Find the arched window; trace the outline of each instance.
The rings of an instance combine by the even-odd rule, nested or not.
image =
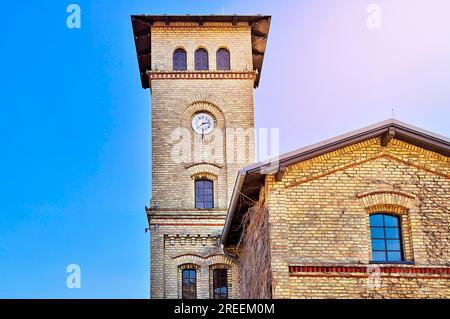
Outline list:
[[[174,51],[173,56],[173,70],[176,71],[183,71],[187,70],[187,58],[186,51],[182,49],[178,49]]]
[[[208,52],[204,49],[197,49],[195,53],[195,70],[209,70]]]
[[[214,269],[213,272],[213,298],[216,299],[228,299],[228,270],[226,269]]]
[[[216,54],[217,70],[230,70],[230,54],[228,50],[223,48],[222,48],[218,50]]]
[[[402,245],[400,220],[398,216],[392,215],[385,213],[377,213],[370,216],[371,245],[372,247],[372,261],[379,262],[399,262],[404,260]]]
[[[213,183],[211,180],[205,179],[197,179],[195,182],[195,207],[198,209],[211,209],[214,207],[213,196]]]
[[[197,285],[196,270],[194,269],[186,269],[182,270],[182,299],[196,299],[197,297]]]

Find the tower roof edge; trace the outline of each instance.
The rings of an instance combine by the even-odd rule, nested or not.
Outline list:
[[[143,88],[149,88],[149,80],[147,76],[147,71],[151,69],[151,27],[156,22],[164,22],[167,26],[174,22],[193,22],[199,25],[210,22],[227,22],[235,25],[243,23],[247,23],[251,27],[252,43],[253,68],[257,73],[254,86],[258,87],[260,79],[267,42],[271,20],[271,16],[267,15],[144,15],[131,15],[132,25],[139,67],[141,82]]]

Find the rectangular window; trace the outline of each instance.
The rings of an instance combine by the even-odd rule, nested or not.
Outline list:
[[[210,209],[214,208],[213,189],[213,182],[210,180],[204,179],[200,179],[195,181],[195,207],[198,209]]]
[[[204,49],[197,49],[195,53],[195,70],[209,70],[208,52]]]
[[[194,269],[186,269],[182,271],[182,299],[197,299],[196,277],[196,270]]]
[[[228,299],[228,282],[227,269],[216,269],[214,270],[213,271],[213,289],[214,299]]]
[[[174,52],[173,57],[173,69],[176,71],[183,71],[187,70],[187,58],[186,51],[185,51],[182,49],[178,49]]]
[[[403,255],[401,237],[401,233],[399,217],[383,213],[381,214],[374,214],[370,216],[371,246],[372,244],[372,261],[379,262],[398,262],[403,261]]]

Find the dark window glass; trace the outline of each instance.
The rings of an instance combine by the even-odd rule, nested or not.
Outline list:
[[[375,214],[377,215],[371,215],[370,218],[370,226],[383,226],[383,215],[379,214]]]
[[[182,49],[177,49],[173,54],[173,70],[178,71],[183,71],[187,70],[187,58],[186,51],[185,51]]]
[[[195,299],[197,298],[196,277],[196,270],[194,269],[186,269],[182,271],[182,298],[185,299]]]
[[[372,242],[372,249],[377,251],[386,250],[386,245],[385,240],[375,239],[373,239]]]
[[[195,70],[209,70],[208,52],[204,49],[197,49],[195,53]]]
[[[384,217],[385,226],[392,227],[397,227],[399,223],[398,222],[398,217],[394,216],[387,215],[383,215]]]
[[[386,253],[383,251],[372,251],[372,257],[374,261],[387,261],[386,258]]]
[[[370,223],[372,251],[372,257],[373,261],[386,262],[390,261],[394,262],[403,261],[403,256],[401,238],[400,222],[399,217],[387,214],[375,214],[370,216]]]
[[[228,286],[227,273],[227,269],[215,269],[217,270],[213,270],[213,287],[214,299],[227,299],[228,297]]]
[[[386,238],[393,239],[399,239],[399,229],[397,228],[386,228]]]
[[[195,207],[199,209],[211,209],[214,207],[213,194],[213,182],[210,180],[204,179],[200,179],[195,181]]]
[[[230,70],[230,54],[228,50],[223,48],[218,50],[216,56],[217,66],[217,70]]]
[[[378,228],[372,227],[371,230],[371,236],[372,240],[374,238],[384,238],[384,228],[380,227]]]
[[[387,255],[388,257],[388,261],[398,262],[402,261],[402,257],[400,252],[396,252],[388,251]]]

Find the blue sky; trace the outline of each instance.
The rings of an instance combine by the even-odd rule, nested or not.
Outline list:
[[[149,235],[143,232],[147,225],[144,209],[150,198],[151,178],[150,93],[141,89],[129,14],[185,14],[248,14],[261,13],[274,15],[260,87],[255,94],[256,126],[280,128],[281,153],[391,117],[392,107],[396,118],[450,137],[450,6],[447,0],[414,1],[323,1],[142,1],[120,0],[72,1],[81,7],[81,29],[68,29],[66,8],[70,1],[42,1],[13,1],[3,6],[0,15],[1,98],[0,107],[0,298],[149,298]],[[366,6],[373,2],[379,4],[382,10],[381,29],[369,30],[366,26]],[[73,263],[80,265],[82,274],[82,289],[66,288],[66,266]]]

